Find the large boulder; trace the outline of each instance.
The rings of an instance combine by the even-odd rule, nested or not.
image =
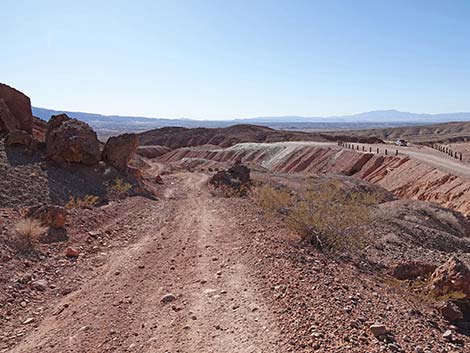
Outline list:
[[[453,256],[445,263],[436,269],[431,276],[430,280],[431,288],[438,295],[457,293],[466,299],[470,299],[470,270],[467,265],[457,258],[458,257]]]
[[[0,99],[0,131],[7,132],[5,133],[19,129],[19,124],[16,118],[15,117],[10,111],[5,101],[6,100]]]
[[[249,188],[251,183],[250,174],[250,169],[239,161],[236,161],[234,165],[227,170],[223,171],[219,171],[215,174],[209,179],[209,184],[213,186],[216,189],[220,188],[223,190],[227,190],[232,189],[234,194],[237,194],[241,196],[244,196]]]
[[[138,139],[136,134],[131,133],[127,133],[118,136],[114,136],[109,138],[105,145],[102,153],[102,157],[103,161],[107,162],[111,165],[117,169],[122,171],[126,171],[128,166],[129,161],[136,151],[138,146]]]
[[[7,85],[0,83],[0,100],[4,102],[0,104],[0,130],[5,130],[6,133],[16,129],[23,130],[31,134],[33,129],[32,111],[30,99],[26,95]],[[5,111],[5,104],[9,112],[15,119],[15,123],[11,125],[11,116],[7,115],[6,117],[1,113]]]
[[[74,119],[69,118],[66,114],[59,114],[51,117],[48,123],[48,128],[46,134],[46,139],[47,157],[52,160],[60,162],[71,162],[91,165],[95,164],[99,161],[101,156],[98,139],[96,134],[90,126],[84,122]]]

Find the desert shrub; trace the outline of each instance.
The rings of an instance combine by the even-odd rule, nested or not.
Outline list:
[[[13,239],[14,246],[21,252],[27,252],[33,250],[35,245],[37,242],[39,237],[47,231],[48,227],[44,226],[40,221],[32,218],[22,218],[15,223],[13,229],[14,236]]]
[[[334,253],[353,252],[364,248],[369,243],[368,226],[372,219],[372,211],[371,206],[377,203],[379,196],[372,193],[366,193],[355,190],[347,190],[340,181],[329,181],[316,185],[314,188],[292,197],[287,191],[275,189],[271,187],[265,187],[257,192],[258,201],[262,207],[284,214],[284,219],[288,227],[300,235],[302,239],[312,244],[320,250],[324,252]]]
[[[74,197],[72,195],[66,205],[67,210],[68,209],[79,208],[91,208],[95,206],[98,202],[99,201],[99,197],[94,195],[86,195],[84,198]]]
[[[293,199],[290,193],[283,189],[277,189],[270,186],[264,185],[256,190],[255,196],[259,203],[262,207],[271,211],[278,212],[285,215],[293,204]]]
[[[214,196],[227,198],[238,197],[246,197],[249,193],[250,189],[249,187],[244,185],[240,185],[238,188],[234,188],[226,185],[220,185],[210,193]]]
[[[110,186],[108,191],[112,193],[119,194],[126,194],[132,187],[132,185],[126,182],[120,178],[116,178],[115,180],[114,178],[114,184]]]

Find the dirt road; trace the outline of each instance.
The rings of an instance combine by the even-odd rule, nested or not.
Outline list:
[[[357,152],[362,152],[362,146],[365,146],[365,153],[369,153],[369,147],[371,147],[374,153],[379,148],[381,154],[384,154],[384,150],[387,149],[390,156],[394,156],[397,149],[400,156],[407,156],[417,161],[431,166],[443,171],[459,176],[470,178],[470,167],[469,165],[438,151],[426,146],[415,145],[406,147],[403,147],[390,144],[372,145],[359,144],[360,150]],[[358,144],[354,144],[352,145],[357,146]]]
[[[188,174],[174,176],[165,194],[167,198],[164,214],[157,219],[151,208],[135,220],[129,215],[128,219],[142,236],[139,241],[128,247],[109,254],[108,260],[81,289],[58,302],[56,309],[51,311],[36,329],[24,338],[11,352],[61,352],[277,352],[278,326],[270,308],[260,293],[251,270],[243,260],[244,233],[242,228],[232,222],[226,222],[228,211],[217,206],[205,186],[207,177],[202,174]],[[169,302],[161,301],[165,295]]]

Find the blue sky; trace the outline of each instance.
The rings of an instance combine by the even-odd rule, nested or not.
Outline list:
[[[470,111],[470,1],[461,0],[443,1],[380,1],[314,1],[243,1],[140,0],[130,1],[47,1],[2,0],[0,18],[2,25],[2,54],[0,58],[0,81],[16,87],[31,97],[33,105],[48,108],[111,114],[177,118],[184,117],[213,119],[289,115],[318,116],[346,114],[379,109],[394,109],[428,113]]]

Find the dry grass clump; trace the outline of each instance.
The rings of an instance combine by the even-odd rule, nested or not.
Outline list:
[[[65,207],[68,209],[79,208],[91,208],[95,206],[99,201],[99,197],[94,195],[87,195],[83,198],[75,197],[71,196]]]
[[[381,195],[372,193],[346,189],[342,182],[334,180],[314,185],[311,189],[299,194],[293,194],[285,190],[264,186],[255,194],[260,205],[269,210],[282,214],[288,227],[296,232],[305,240],[324,252],[352,252],[362,249],[370,243],[369,233],[367,229],[372,220],[372,206],[379,202]]]
[[[132,187],[133,186],[129,183],[120,178],[117,178],[114,180],[114,184],[108,187],[108,193],[110,197],[122,198],[126,196],[129,191]]]
[[[120,178],[116,178],[114,182],[115,183],[112,187],[111,185],[111,190],[121,193],[127,193],[132,187],[132,185],[130,183],[122,181],[124,180]]]
[[[32,218],[22,218],[15,223],[13,229],[14,236],[13,241],[14,245],[16,249],[22,252],[28,252],[33,250],[38,241],[38,238],[45,233],[48,229],[48,227],[44,226],[40,221]]]
[[[242,185],[238,188],[234,188],[230,186],[225,185],[221,185],[210,192],[214,196],[227,198],[240,197],[245,197],[249,195],[250,189],[248,186]]]

